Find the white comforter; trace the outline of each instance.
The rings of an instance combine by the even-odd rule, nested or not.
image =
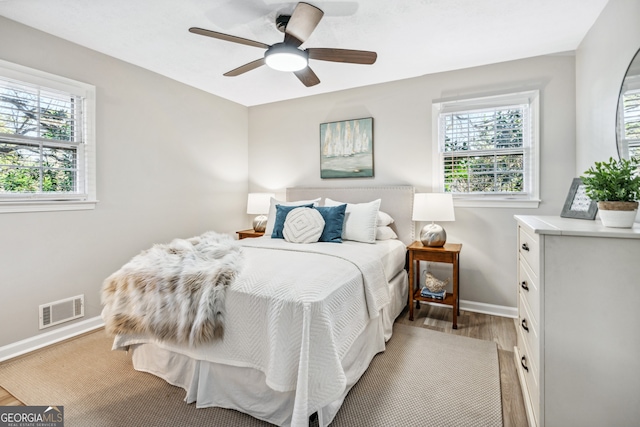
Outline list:
[[[390,300],[387,283],[397,271],[384,262],[391,251],[392,257],[404,259],[404,246],[399,242],[383,242],[379,244],[341,243],[292,244],[280,239],[261,238],[240,240],[245,256],[245,266],[237,280],[227,289],[225,333],[222,341],[194,348],[161,343],[145,337],[129,335],[117,336],[114,342],[114,349],[122,349],[129,345],[153,341],[161,347],[201,360],[257,369],[265,374],[267,385],[274,390],[284,392],[295,390],[294,410],[291,422],[292,426],[307,425],[309,415],[342,395],[346,386],[346,379],[341,360],[354,341],[362,332],[370,319],[377,317]]]

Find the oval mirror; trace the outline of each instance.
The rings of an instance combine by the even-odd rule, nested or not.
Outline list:
[[[616,136],[618,152],[620,158],[630,159],[632,157],[636,157],[640,158],[640,50],[638,50],[630,64],[623,80],[618,101],[616,123]]]

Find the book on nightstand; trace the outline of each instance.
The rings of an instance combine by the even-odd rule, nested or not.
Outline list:
[[[442,300],[446,297],[446,290],[443,290],[439,292],[434,292],[430,291],[427,287],[423,287],[420,294],[423,298],[424,297]]]

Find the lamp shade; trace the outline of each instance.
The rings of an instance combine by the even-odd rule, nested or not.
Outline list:
[[[261,214],[265,214],[269,212],[270,204],[270,199],[276,196],[274,193],[248,193],[247,210],[247,214],[253,214],[257,215]]]
[[[419,193],[414,195],[413,211],[412,218],[413,221],[455,221],[455,218],[452,194],[448,193]]]

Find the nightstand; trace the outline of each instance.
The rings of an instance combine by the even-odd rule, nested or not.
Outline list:
[[[237,231],[236,234],[238,234],[238,239],[250,238],[254,238],[263,236],[265,232],[258,232],[252,229],[248,229],[248,230]]]
[[[459,255],[462,245],[453,243],[447,243],[442,247],[428,247],[423,245],[420,241],[416,241],[407,247],[409,254],[409,293],[408,300],[410,312],[409,316],[409,320],[413,321],[414,302],[419,301],[432,302],[440,304],[449,305],[453,307],[453,329],[457,329],[457,317],[459,314]],[[429,298],[420,296],[420,261],[448,263],[453,265],[453,293],[448,293],[443,300]],[[414,268],[414,262],[417,264]]]

